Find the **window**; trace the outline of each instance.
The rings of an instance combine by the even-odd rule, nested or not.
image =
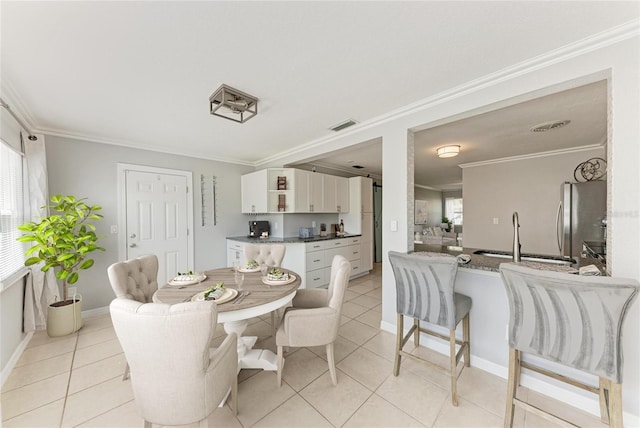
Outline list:
[[[24,261],[24,245],[16,240],[22,233],[16,228],[24,222],[23,211],[23,158],[21,154],[15,151],[3,142],[0,142],[0,257],[0,282],[4,280],[22,268]]]
[[[455,198],[449,197],[445,199],[445,216],[449,218],[453,225],[463,225],[463,198]]]

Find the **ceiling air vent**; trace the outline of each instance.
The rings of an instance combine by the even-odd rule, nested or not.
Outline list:
[[[337,132],[354,125],[358,123],[358,122],[352,119],[347,119],[349,120],[344,121],[329,128],[329,129],[334,131]]]
[[[353,168],[358,169],[364,169],[364,166],[358,165],[352,165]]]
[[[530,128],[530,132],[545,132],[561,128],[570,123],[570,120],[562,120],[560,121],[551,121],[540,124]]]

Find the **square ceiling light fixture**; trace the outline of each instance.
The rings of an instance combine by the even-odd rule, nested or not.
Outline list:
[[[210,104],[210,114],[225,118],[236,122],[243,123],[255,116],[257,113],[257,108],[258,98],[226,85],[222,84],[209,98]]]

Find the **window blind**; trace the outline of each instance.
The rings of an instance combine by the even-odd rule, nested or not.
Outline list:
[[[0,140],[0,282],[16,272],[24,266],[24,245],[16,240],[22,233],[16,228],[24,222],[23,156]]]

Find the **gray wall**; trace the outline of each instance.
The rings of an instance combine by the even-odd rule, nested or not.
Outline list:
[[[512,213],[518,210],[520,223],[520,240],[523,252],[546,254],[560,254],[557,247],[555,224],[560,195],[560,184],[565,181],[574,182],[573,173],[576,166],[587,159],[594,157],[605,157],[605,148],[591,150],[463,168],[464,227],[464,247],[500,250],[512,250],[513,235]],[[498,218],[499,225],[493,224],[493,218]]]
[[[240,175],[254,171],[253,167],[142,150],[51,136],[47,136],[46,141],[49,188],[50,194],[72,194],[78,197],[86,197],[90,203],[102,205],[104,218],[98,225],[98,232],[105,236],[100,243],[107,251],[96,254],[94,267],[80,276],[77,288],[84,298],[83,311],[107,306],[114,297],[106,272],[108,266],[118,260],[117,235],[109,234],[109,225],[117,225],[117,162],[183,170],[193,172],[194,186],[194,218],[195,270],[226,266],[226,236],[243,235],[248,233],[247,218],[241,214]],[[200,174],[216,175],[217,179],[216,194],[217,225],[213,227],[201,227],[201,197],[199,185]]]

